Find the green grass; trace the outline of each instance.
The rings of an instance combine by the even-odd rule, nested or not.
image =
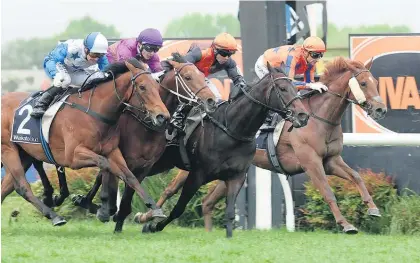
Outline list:
[[[142,234],[139,226],[130,223],[125,226],[123,233],[116,235],[112,233],[114,223],[103,224],[96,220],[82,221],[70,221],[62,227],[53,227],[49,220],[40,217],[29,204],[15,194],[6,199],[2,206],[1,233],[1,252],[2,262],[58,262],[62,263],[67,262],[124,262],[227,262],[231,263],[260,262],[363,262],[420,262],[420,237],[406,236],[383,236],[360,234],[351,236],[320,231],[306,233],[302,232],[289,233],[283,230],[261,231],[234,231],[234,239],[226,240],[224,230],[219,229],[211,233],[206,233],[200,228],[194,229],[169,227],[159,234]],[[9,216],[13,208],[18,208],[20,213],[16,221]]]

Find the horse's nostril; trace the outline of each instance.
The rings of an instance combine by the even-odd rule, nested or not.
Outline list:
[[[163,125],[166,121],[166,119],[164,115],[163,114],[159,114],[156,116],[157,124],[159,125]]]
[[[216,101],[212,98],[208,98],[207,100],[207,104],[210,106],[214,106],[216,103]]]

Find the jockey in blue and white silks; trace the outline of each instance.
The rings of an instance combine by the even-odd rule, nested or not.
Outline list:
[[[86,80],[89,76],[89,81],[98,78],[104,78],[103,71],[108,64],[108,60],[106,56],[108,45],[108,40],[99,32],[92,32],[84,39],[71,39],[58,44],[44,59],[44,69],[46,73],[53,81],[53,86],[44,92],[35,105],[34,110],[31,115],[38,118],[42,116],[55,96],[63,90],[69,87],[80,87]]]

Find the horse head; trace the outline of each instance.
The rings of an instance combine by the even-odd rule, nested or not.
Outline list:
[[[364,109],[372,118],[377,120],[383,118],[387,112],[387,108],[378,92],[378,81],[373,76],[370,71],[370,68],[373,63],[372,58],[366,66],[365,66],[360,62],[352,60],[346,60],[342,58],[337,58],[332,63],[335,69],[331,69],[331,67],[327,66],[326,71],[326,82],[329,82],[330,91],[334,92],[335,91],[344,99],[357,105]],[[339,78],[340,74],[344,78]]]
[[[169,89],[179,94],[178,96],[181,101],[185,101],[185,100],[202,104],[207,112],[214,112],[216,108],[215,96],[206,83],[204,74],[198,70],[198,68],[193,64],[186,61],[179,53],[172,53],[172,59],[164,61],[167,66],[173,70],[167,72],[162,82],[162,87]]]
[[[309,114],[307,112],[298,95],[295,87],[292,81],[286,74],[282,68],[273,68],[267,61],[267,67],[269,72],[269,76],[271,83],[271,89],[268,94],[269,98],[269,105],[274,108],[281,109],[286,112],[285,119],[291,121],[293,125],[293,127],[298,128],[306,126],[309,118]],[[272,100],[271,92],[275,91],[275,100]]]
[[[154,125],[159,127],[164,126],[170,117],[170,114],[162,101],[158,91],[159,87],[158,83],[153,79],[149,71],[147,71],[144,65],[136,59],[131,59],[124,62],[131,74],[130,82],[131,82],[132,89],[128,89],[124,96],[124,102],[130,101],[130,104],[124,103],[127,107],[132,107],[144,112],[150,117]]]

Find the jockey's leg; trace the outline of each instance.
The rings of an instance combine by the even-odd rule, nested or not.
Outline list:
[[[57,95],[63,91],[62,87],[57,87],[53,86],[48,89],[42,93],[41,97],[35,102],[33,113],[32,111],[31,116],[35,118],[39,118],[42,117],[45,112],[56,95]]]
[[[180,103],[177,107],[171,118],[170,123],[174,128],[179,129],[177,130],[181,133],[184,133],[184,124],[186,116],[186,115],[191,108],[192,107],[188,105],[183,103]]]

